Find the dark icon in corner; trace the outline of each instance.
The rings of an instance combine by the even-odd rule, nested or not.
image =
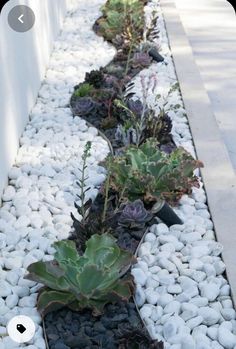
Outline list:
[[[16,328],[18,329],[16,330],[22,334],[26,331],[26,328],[21,324],[17,324]]]
[[[232,6],[234,8],[235,14],[236,12],[236,0],[227,0]]]

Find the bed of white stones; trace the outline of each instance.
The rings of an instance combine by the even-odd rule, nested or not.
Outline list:
[[[141,316],[146,324],[150,334],[155,339],[163,340],[165,349],[236,349],[236,315],[230,295],[230,287],[224,276],[225,266],[221,258],[222,246],[216,242],[212,223],[206,202],[206,196],[203,187],[194,190],[191,196],[183,196],[176,211],[183,220],[185,225],[174,225],[170,229],[164,224],[153,225],[147,235],[138,252],[138,262],[132,270],[137,285],[136,300],[140,309]],[[194,149],[186,115],[180,93],[177,87],[168,95],[170,90],[177,82],[164,22],[158,0],[153,0],[148,4],[147,13],[151,17],[153,10],[158,11],[159,17],[157,24],[160,37],[155,41],[161,48],[161,53],[165,58],[165,63],[153,64],[150,68],[143,71],[136,77],[134,89],[138,97],[142,99],[142,81],[146,81],[146,85],[148,89],[148,104],[157,109],[165,104],[165,109],[172,120],[173,126],[172,134],[177,145],[184,147],[194,155]]]
[[[31,118],[20,141],[21,146],[14,166],[9,173],[9,184],[5,190],[2,198],[3,204],[0,210],[0,349],[7,349],[25,347],[29,349],[45,349],[45,344],[40,324],[41,319],[35,307],[38,287],[34,282],[23,279],[28,265],[41,259],[48,260],[52,258],[53,250],[50,246],[54,241],[68,237],[72,223],[70,213],[78,214],[74,208],[74,203],[78,189],[76,182],[80,176],[81,157],[85,144],[88,140],[92,141],[92,147],[91,156],[88,161],[88,172],[89,178],[87,185],[92,186],[87,196],[96,197],[97,188],[105,178],[104,169],[98,166],[98,162],[105,158],[109,150],[106,142],[98,136],[95,128],[88,128],[82,119],[72,117],[68,104],[74,85],[83,80],[86,72],[107,64],[113,57],[115,50],[106,43],[91,30],[91,26],[99,15],[99,9],[105,0],[72,0],[70,9],[66,17],[62,32],[55,44],[50,63],[35,106],[32,111]],[[36,334],[32,342],[27,345],[20,345],[12,341],[6,334],[6,325],[9,319],[17,315],[28,315],[38,324]]]

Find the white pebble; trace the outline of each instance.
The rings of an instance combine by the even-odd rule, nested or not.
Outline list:
[[[164,294],[160,295],[160,296],[158,300],[158,305],[162,305],[160,306],[164,307],[173,300],[173,296],[169,294]]]
[[[213,340],[217,340],[218,336],[218,328],[214,327],[208,327],[207,331],[207,335]]]
[[[177,331],[177,326],[175,322],[173,321],[168,321],[164,324],[163,329],[163,334],[166,340],[168,341],[169,338],[175,335],[176,335]]]
[[[145,237],[145,241],[149,242],[153,242],[157,239],[156,238],[155,234],[151,233],[147,233]]]
[[[14,197],[16,193],[15,188],[12,186],[8,186],[4,191],[3,195],[2,196],[2,200],[5,201],[11,201]]]
[[[236,344],[236,336],[229,331],[228,329],[222,326],[220,326],[218,332],[218,339],[220,344],[226,349],[233,349]]]
[[[146,282],[147,278],[147,274],[146,276],[144,272],[142,269],[138,268],[133,268],[131,272],[134,278],[136,283],[142,286],[144,286]]]
[[[6,299],[6,304],[9,309],[13,309],[18,303],[19,298],[18,297],[16,294],[11,294],[13,295],[9,295]]]
[[[210,301],[214,301],[218,296],[220,292],[220,286],[214,283],[207,283],[207,282],[200,286],[201,297],[205,297]]]
[[[167,289],[168,293],[173,294],[180,294],[182,291],[182,289],[180,285],[176,284],[174,285],[169,285]]]
[[[159,223],[161,224],[155,225],[155,229],[154,233],[158,236],[160,235],[169,234],[169,230],[167,226],[163,223]]]
[[[194,317],[190,319],[186,322],[186,324],[191,330],[199,326],[203,321],[203,317],[201,316],[198,316]]]
[[[235,320],[236,316],[235,310],[231,308],[225,308],[221,310],[221,313],[225,320],[229,321],[231,320]]]
[[[140,310],[141,317],[144,319],[147,318],[151,317],[152,311],[152,309],[150,305],[146,304],[145,305],[144,304]]]
[[[219,321],[220,317],[220,314],[215,310],[209,307],[202,307],[198,310],[198,314],[203,317],[203,324],[210,326],[215,324]]]
[[[180,302],[174,300],[167,304],[164,308],[164,312],[165,314],[172,313],[179,314],[181,306]]]
[[[153,305],[157,303],[159,296],[155,291],[151,289],[147,289],[145,292],[146,299],[149,304],[153,304]]]
[[[5,297],[9,296],[12,292],[11,287],[9,283],[3,280],[0,280],[0,297]]]

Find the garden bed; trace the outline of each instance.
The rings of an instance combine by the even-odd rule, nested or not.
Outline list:
[[[230,296],[230,289],[224,274],[226,268],[220,257],[223,247],[214,240],[213,226],[206,204],[206,198],[197,170],[203,164],[194,159],[195,153],[172,61],[158,0],[146,1],[139,0],[135,9],[143,21],[129,18],[135,11],[126,9],[125,26],[136,33],[130,38],[130,32],[120,35],[113,32],[120,29],[120,21],[113,20],[112,31],[108,31],[107,20],[111,14],[103,6],[103,16],[98,18],[98,1],[90,4],[95,13],[91,17],[97,35],[103,36],[117,48],[116,54],[99,36],[92,36],[94,45],[111,54],[101,58],[102,69],[89,72],[84,67],[85,81],[78,83],[74,77],[74,70],[69,74],[67,92],[62,102],[59,98],[49,101],[49,96],[53,89],[44,86],[31,123],[20,142],[24,145],[30,144],[27,137],[34,134],[33,127],[38,131],[37,140],[48,147],[52,136],[51,127],[59,143],[50,148],[55,157],[51,165],[45,164],[48,154],[40,153],[42,165],[37,173],[37,160],[33,170],[24,165],[31,148],[22,162],[23,170],[31,176],[39,175],[40,189],[46,190],[39,208],[46,206],[53,217],[48,218],[50,227],[40,220],[41,216],[32,215],[32,221],[19,227],[26,229],[29,237],[34,239],[40,230],[43,236],[37,246],[31,241],[21,241],[21,249],[34,245],[22,265],[30,271],[25,280],[21,275],[21,283],[29,286],[31,295],[25,294],[19,304],[34,307],[39,288],[35,281],[47,286],[39,291],[37,302],[38,310],[44,318],[45,334],[50,349],[87,348],[144,348],[189,349],[232,348],[236,345],[235,326],[235,314]],[[4,195],[5,207],[1,216],[4,220],[4,210],[16,210],[14,189],[8,188]],[[87,16],[89,10],[84,2],[67,23],[69,27],[74,27],[81,16],[81,9]],[[56,187],[60,180],[61,190],[53,198],[44,177],[52,177]],[[12,186],[19,185],[19,170],[15,168],[10,174]],[[44,348],[39,326],[34,347]],[[77,40],[78,32],[73,30],[71,45],[65,43],[68,53]],[[162,209],[167,202],[175,208],[164,215]],[[28,206],[38,211],[33,194]],[[41,137],[39,130],[40,126],[46,126],[45,139]],[[13,297],[4,293],[3,298],[7,305]],[[89,25],[86,20],[82,23],[83,31],[88,30]],[[65,107],[69,97],[73,119],[69,109]],[[42,111],[50,114],[47,116],[42,124]],[[106,138],[110,143],[110,155],[106,157],[109,150],[106,145]],[[36,313],[30,310],[37,322],[41,321]],[[19,211],[16,226],[23,220]],[[61,169],[58,162],[62,158],[65,168]],[[63,195],[70,205],[61,204]],[[68,144],[68,149],[60,151],[64,143]],[[98,129],[103,138],[97,136],[97,132],[91,125]],[[76,192],[77,196],[75,207],[72,207]],[[48,80],[54,76],[49,69]],[[45,253],[40,253],[45,242]],[[64,46],[63,33],[60,45]],[[38,145],[34,138],[31,145]],[[12,343],[6,338],[5,345]],[[160,47],[162,57],[157,52]],[[58,175],[53,172],[58,167]],[[15,208],[11,209],[11,199]],[[94,187],[100,187],[99,193]]]

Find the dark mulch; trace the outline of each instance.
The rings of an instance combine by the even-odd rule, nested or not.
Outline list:
[[[131,300],[128,304],[121,302],[114,305],[107,305],[103,315],[99,317],[92,316],[91,311],[74,312],[66,308],[62,310],[48,314],[45,319],[45,325],[50,349],[119,349],[163,349],[163,344],[156,341],[151,340],[141,320],[134,303]]]

